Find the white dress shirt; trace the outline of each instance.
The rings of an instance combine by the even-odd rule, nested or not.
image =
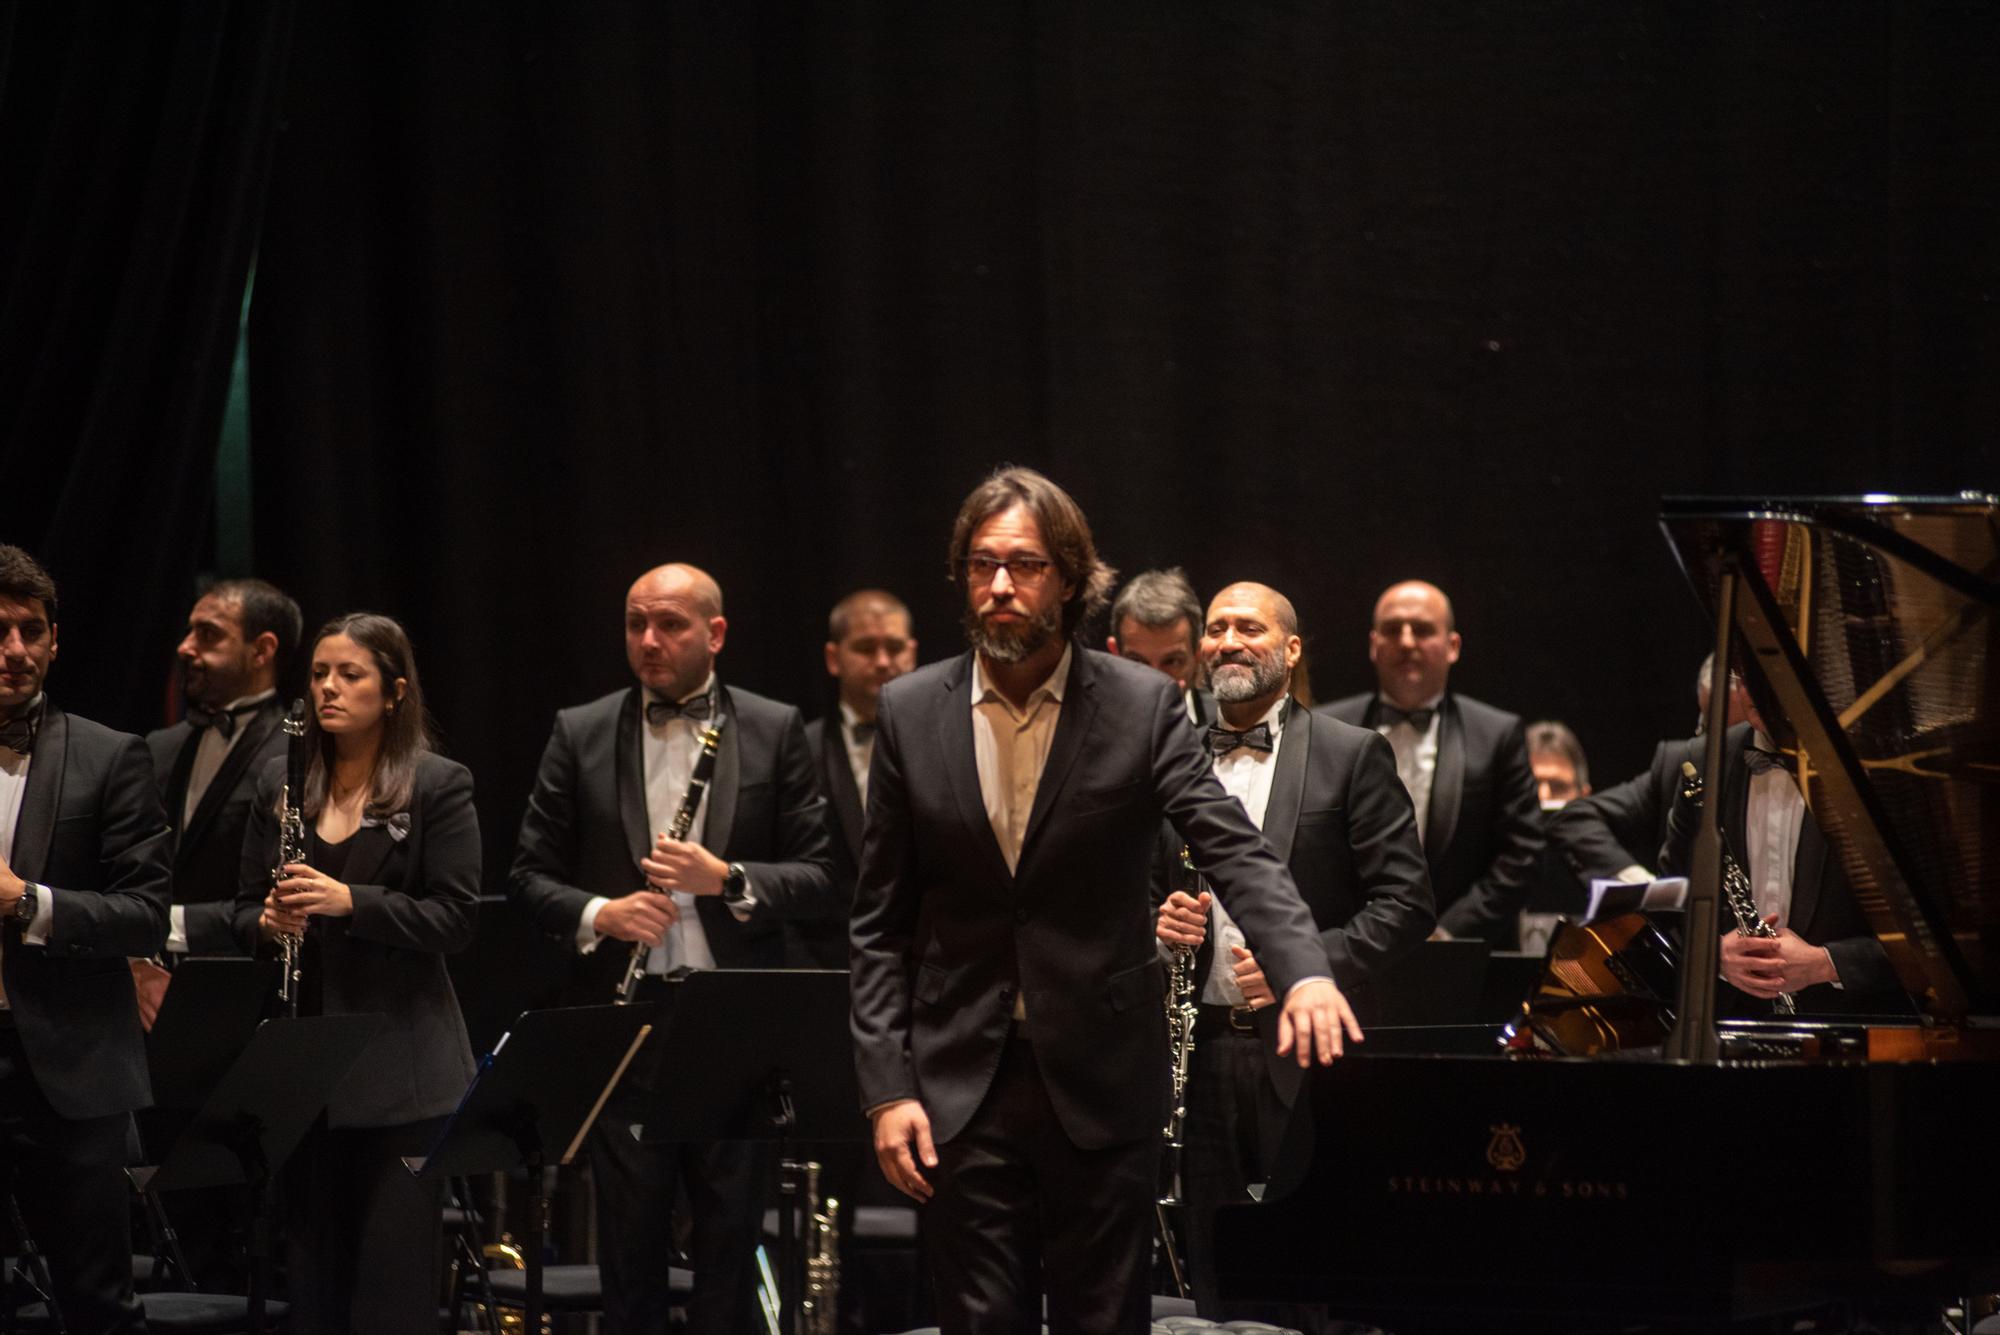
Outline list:
[[[20,813],[24,799],[32,756],[17,752],[10,747],[0,745],[0,857],[12,866]],[[54,892],[46,886],[40,886],[35,915],[23,932],[23,945],[47,945],[52,925]],[[0,989],[0,1008],[7,1007],[4,991]],[[4,951],[4,934],[0,934],[0,951]]]
[[[669,831],[689,784],[700,749],[700,735],[711,720],[698,722],[681,715],[656,725],[646,718],[645,705],[661,698],[649,688],[642,693],[640,721],[646,803],[649,827],[656,835]],[[712,969],[717,966],[696,907],[699,897],[683,889],[670,892],[679,913],[663,944],[650,953],[645,973],[657,976],[677,967]],[[581,952],[592,952],[603,938],[595,930],[596,917],[609,898],[594,895],[580,917],[576,941]],[[710,794],[704,790],[685,842],[700,843],[704,835]],[[715,679],[712,672],[702,687],[679,700],[682,704],[714,691]],[[748,910],[731,912],[740,919],[748,917]]]
[[[1226,791],[1243,805],[1247,815],[1259,829],[1263,828],[1278,751],[1282,743],[1285,700],[1282,696],[1259,721],[1270,728],[1273,747],[1268,754],[1242,745],[1213,761],[1214,772]],[[1201,995],[1202,1002],[1240,1007],[1246,1001],[1234,975],[1231,947],[1248,945],[1244,933],[1229,915],[1218,895],[1211,899],[1211,935],[1215,951]]]
[[[841,702],[839,708],[842,727],[841,731],[848,761],[864,810],[867,802],[868,783],[874,745],[874,736],[871,723],[869,734],[857,739],[855,731],[857,725],[864,722],[848,704]]]
[[[1418,837],[1421,844],[1426,834],[1430,798],[1437,764],[1443,692],[1417,706],[1434,710],[1427,727],[1421,735],[1407,719],[1379,722],[1375,729],[1390,741],[1395,754],[1397,773],[1413,801]]]
[[[1030,695],[1024,706],[1018,709],[990,684],[979,656],[975,652],[971,686],[972,725],[976,765],[984,807],[1010,872],[1016,872],[1028,821],[1057,727],[1074,649],[1066,647],[1053,672]],[[1023,989],[1016,988],[1013,1017],[1018,1022],[1026,1019]]]
[[[1759,916],[1777,914],[1777,927],[1787,927],[1793,895],[1794,865],[1805,813],[1804,800],[1794,776],[1781,767],[1774,766],[1750,776],[1743,844],[1747,859],[1745,870],[1750,879]],[[1774,749],[1770,740],[1758,732],[1753,739],[1753,745],[1764,750]]]
[[[201,730],[195,754],[190,768],[183,808],[176,830],[176,840],[185,832],[214,778],[245,732],[240,723],[225,737],[219,729],[212,726]],[[169,933],[164,947],[168,953],[186,953],[189,947],[185,927],[185,905],[175,904],[169,908]],[[234,700],[225,705],[222,712],[233,713],[240,709],[245,711],[275,696],[277,691],[273,688]]]

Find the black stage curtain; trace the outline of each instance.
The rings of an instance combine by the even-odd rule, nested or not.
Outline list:
[[[129,729],[156,726],[198,567],[207,555],[216,441],[237,333],[244,282],[254,251],[293,16],[291,0],[133,5],[112,0],[0,5],[0,432],[6,500],[0,538],[29,548],[47,565],[59,586],[59,663],[50,687],[68,707]]]
[[[1703,625],[1654,523],[1663,493],[1933,491],[1992,485],[1999,384],[2000,10],[1961,4],[1612,2],[1066,5],[535,4],[304,5],[263,249],[252,332],[259,554],[316,616],[371,606],[409,623],[448,748],[477,771],[496,885],[554,708],[624,684],[619,599],[636,572],[668,558],[709,567],[728,595],[730,680],[819,708],[824,612],[847,589],[881,583],[912,600],[927,660],[959,646],[942,551],[957,499],[996,462],[1041,465],[1080,496],[1109,559],[1126,571],[1180,562],[1204,591],[1246,576],[1286,589],[1301,609],[1322,697],[1367,686],[1363,635],[1375,593],[1397,577],[1427,576],[1454,594],[1466,650],[1454,680],[1468,694],[1576,726],[1604,783],[1638,769],[1656,738],[1689,731]]]

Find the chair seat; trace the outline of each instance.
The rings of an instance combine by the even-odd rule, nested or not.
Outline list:
[[[593,1312],[602,1310],[603,1301],[600,1271],[596,1265],[580,1264],[546,1265],[543,1278],[544,1307],[551,1312]],[[493,1266],[486,1271],[495,1300],[504,1306],[525,1307],[527,1295],[527,1271]],[[669,1267],[669,1289],[676,1302],[683,1302],[693,1293],[693,1272],[677,1267]],[[467,1297],[477,1301],[479,1296],[476,1291],[468,1291]]]

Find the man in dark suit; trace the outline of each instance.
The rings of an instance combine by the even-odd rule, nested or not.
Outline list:
[[[174,837],[174,897],[165,957],[236,953],[241,949],[230,922],[244,835],[257,774],[267,760],[284,752],[283,711],[277,688],[280,670],[292,661],[302,633],[301,612],[293,600],[263,580],[242,579],[217,583],[199,598],[189,614],[187,631],[177,650],[187,710],[180,722],[148,734],[146,739]],[[165,988],[165,974],[147,961],[133,962],[148,1027]]]
[[[882,692],[865,845],[853,921],[853,1025],[859,1083],[884,1175],[921,1202],[943,1331],[1033,1330],[1045,1283],[1051,1332],[1143,1332],[1149,1325],[1145,1279],[1167,1091],[1162,964],[1152,945],[1151,860],[1162,817],[1178,828],[1257,951],[1280,1007],[1278,1046],[1302,1063],[1338,1055],[1343,1030],[1359,1035],[1289,872],[1214,778],[1173,683],[1161,674],[1073,644],[1076,632],[1111,583],[1079,507],[1048,478],[1017,467],[996,473],[969,494],[953,527],[950,568],[964,592],[969,653],[907,674]]]
[[[1202,687],[1205,678],[1198,650],[1203,607],[1180,567],[1144,571],[1128,580],[1112,604],[1106,651],[1168,674],[1184,693],[1189,718],[1197,729],[1208,729],[1216,720],[1216,704],[1210,692]]]
[[[666,565],[643,574],[629,590],[624,608],[627,658],[638,684],[558,714],[529,801],[510,878],[510,895],[552,939],[578,954],[577,999],[611,1001],[635,944],[649,951],[641,997],[656,994],[658,976],[674,968],[771,968],[785,965],[784,919],[825,916],[831,892],[823,801],[799,710],[717,681],[713,666],[727,631],[720,588],[691,565]],[[695,1290],[689,1330],[733,1335],[749,1326],[768,1154],[746,1142],[658,1146],[634,1142],[628,1128],[648,1119],[653,1090],[671,1075],[642,1060],[604,1111],[589,1147],[597,1189],[607,1321],[617,1335],[652,1335],[667,1328],[674,1192],[684,1182],[693,1205]],[[685,842],[666,837],[696,768],[701,730],[719,721],[722,731],[711,780]]]
[[[1721,974],[1727,985],[1717,1000],[1720,1015],[1768,1016],[1779,993],[1791,994],[1799,1014],[1905,1014],[1912,1009],[1883,950],[1866,923],[1837,857],[1829,848],[1780,752],[1773,748],[1753,705],[1746,720],[1725,733],[1720,825],[1729,853],[1749,877],[1758,912],[1779,930],[1776,938],[1754,938],[1731,928],[1721,938]],[[1655,861],[1662,875],[1686,875],[1700,818],[1698,804],[1683,797],[1683,763],[1706,769],[1706,738],[1697,737],[1659,745],[1647,772],[1572,803],[1555,815],[1551,841],[1579,876],[1618,874],[1604,871],[1632,844],[1657,839]],[[1715,799],[1714,787],[1704,784],[1705,798]]]
[[[1412,795],[1438,914],[1438,937],[1484,939],[1498,949],[1516,945],[1518,914],[1534,884],[1544,839],[1521,718],[1448,690],[1448,676],[1463,647],[1448,598],[1432,584],[1410,580],[1390,587],[1376,602],[1368,652],[1377,674],[1377,691],[1338,699],[1320,708],[1330,718],[1382,732],[1395,750],[1398,772]]]
[[[834,893],[830,901],[831,912],[818,920],[792,920],[785,925],[792,939],[792,961],[799,967],[842,969],[848,968],[848,917],[860,860],[868,778],[872,761],[877,704],[882,686],[916,667],[918,648],[908,607],[891,593],[866,588],[847,595],[832,609],[824,655],[827,672],[838,685],[837,713],[806,724],[806,740],[818,767],[829,811],[829,849]]]
[[[55,585],[35,561],[17,547],[0,546],[0,1003],[0,1160],[36,1241],[48,1257],[56,1301],[71,1332],[141,1331],[145,1327],[132,1285],[129,1188],[123,1176],[130,1113],[152,1101],[140,1023],[126,960],[158,951],[167,930],[170,837],[142,741],[63,712],[44,696],[43,683],[57,649]]]
[[[1380,734],[1301,709],[1288,694],[1302,647],[1295,609],[1285,596],[1262,584],[1238,583],[1220,592],[1208,607],[1199,648],[1222,717],[1204,736],[1218,779],[1288,865],[1317,927],[1325,965],[1344,993],[1363,988],[1424,942],[1434,925],[1430,890],[1410,798],[1397,777],[1393,750]],[[1220,1316],[1215,1286],[1213,1218],[1219,1204],[1249,1199],[1249,1184],[1268,1182],[1304,1081],[1297,1065],[1275,1058],[1271,1045],[1274,998],[1254,952],[1225,908],[1196,885],[1166,895],[1155,929],[1169,950],[1188,950],[1198,1014],[1186,1102],[1183,1175],[1191,1279],[1203,1316]]]

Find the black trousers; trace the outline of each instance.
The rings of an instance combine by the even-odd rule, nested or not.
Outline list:
[[[591,1132],[588,1147],[597,1200],[600,1270],[608,1335],[665,1335],[670,1317],[669,1261],[674,1253],[673,1211],[683,1188],[690,1202],[692,1240],[689,1253],[696,1285],[688,1310],[688,1335],[745,1335],[759,1328],[755,1298],[755,1254],[775,1172],[773,1150],[763,1142],[733,1142],[642,1144],[630,1135],[630,1125],[650,1121],[654,1075],[622,1083]]]
[[[284,1171],[286,1265],[292,1306],[290,1329],[296,1335],[436,1335],[441,1292],[443,1179],[417,1179],[402,1164],[399,1156],[426,1153],[440,1125],[437,1119],[390,1127],[331,1130],[321,1119]]]
[[[1150,1327],[1149,1271],[1160,1148],[1159,1136],[1094,1151],[1075,1147],[1056,1117],[1030,1044],[1017,1034],[1009,1040],[986,1098],[964,1131],[937,1149],[940,1163],[930,1175],[936,1193],[923,1210],[924,1229],[931,1260],[940,1326],[945,1335],[1037,1335],[1042,1327],[1042,1297],[1046,1292],[1050,1335],[1143,1335]]]
[[[1184,1208],[1178,1213],[1187,1251],[1188,1275],[1200,1316],[1212,1320],[1222,1319],[1215,1270],[1215,1212],[1218,1206],[1249,1200],[1248,1183],[1262,1180],[1263,1147],[1259,1143],[1260,1105],[1275,1100],[1275,1091],[1269,1091],[1261,1040],[1256,1033],[1223,1026],[1204,1025],[1197,1034],[1188,1080],[1182,1171]]]
[[[131,1221],[132,1197],[124,1172],[130,1117],[127,1113],[88,1119],[64,1119],[50,1106],[28,1064],[10,1015],[0,1022],[0,1188],[14,1193],[27,1227],[48,1263],[56,1303],[71,1335],[143,1332],[146,1326],[133,1288]]]

